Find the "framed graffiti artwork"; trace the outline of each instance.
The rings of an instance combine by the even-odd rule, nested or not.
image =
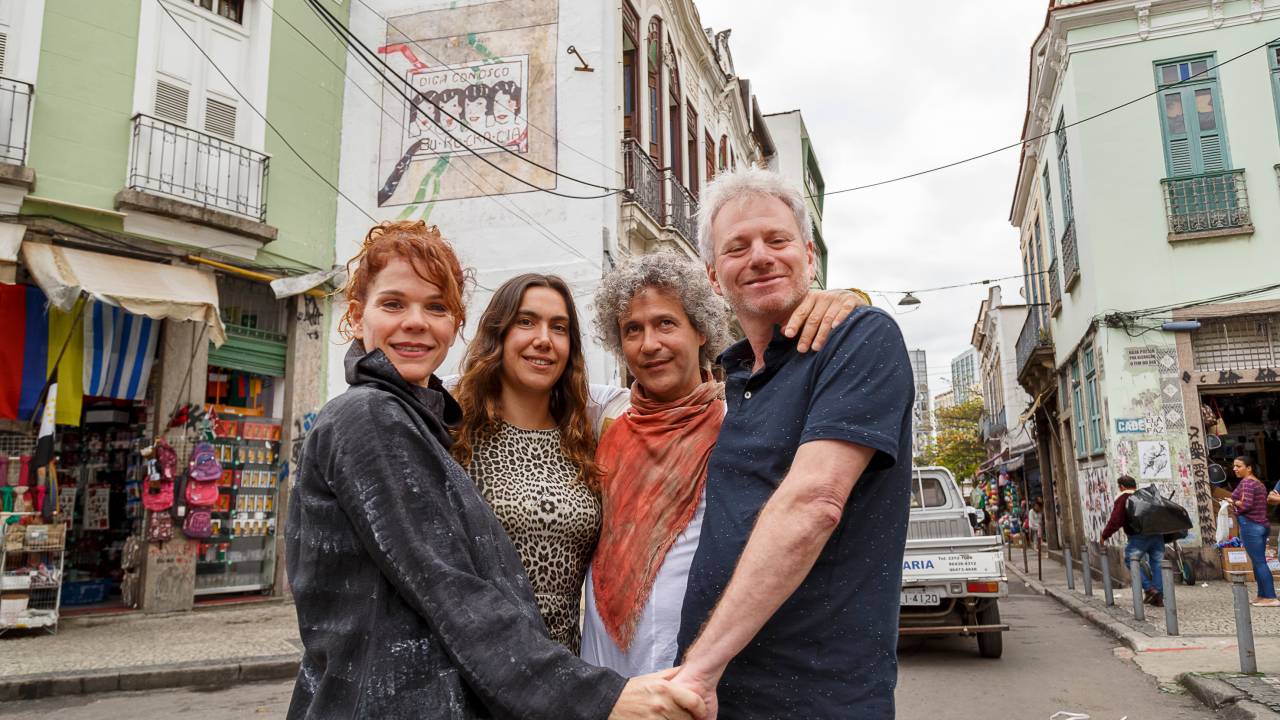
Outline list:
[[[558,4],[555,0],[506,0],[501,2],[441,3],[434,9],[387,18],[378,52],[403,80],[396,88],[383,85],[381,104],[377,200],[379,207],[406,206],[406,218],[419,206],[445,200],[530,191],[556,187],[556,48]]]

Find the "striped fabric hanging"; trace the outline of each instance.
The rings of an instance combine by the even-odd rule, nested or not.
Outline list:
[[[84,324],[84,394],[88,396],[113,398],[138,401],[144,399],[154,359],[159,328],[156,320],[130,313],[118,307],[99,302],[92,302],[87,309]]]

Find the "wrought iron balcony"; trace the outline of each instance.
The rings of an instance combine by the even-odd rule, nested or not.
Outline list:
[[[690,193],[680,182],[672,172],[668,170],[666,176],[670,201],[667,217],[667,224],[675,230],[692,246],[696,247],[697,239],[696,215],[698,208],[697,202]]]
[[[634,139],[624,139],[623,144],[623,151],[626,187],[626,200],[635,203],[645,210],[658,225],[665,225],[663,174],[649,156]]]
[[[1061,281],[1058,271],[1058,262],[1056,257],[1051,263],[1048,269],[1049,277],[1050,305],[1050,310],[1051,314],[1056,314],[1061,306],[1061,296],[1062,294]]]
[[[1016,360],[1018,373],[1021,377],[1025,372],[1029,363],[1040,360],[1038,351],[1047,350],[1051,353],[1053,345],[1050,333],[1047,313],[1045,307],[1031,307],[1020,333],[1016,345]]]
[[[1167,213],[1170,240],[1191,239],[1253,231],[1243,168],[1176,178],[1168,178],[1161,181]]]
[[[166,197],[265,223],[269,157],[262,153],[216,137],[140,113],[133,118],[131,159],[127,187],[132,190]]]
[[[1079,259],[1074,218],[1068,221],[1063,233],[1061,244],[1063,259],[1064,286],[1069,292],[1079,277]]]
[[[26,154],[29,135],[29,121],[33,90],[33,86],[27,83],[0,76],[0,163],[21,165],[25,164]]]

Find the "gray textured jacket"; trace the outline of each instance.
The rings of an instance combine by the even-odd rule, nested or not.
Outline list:
[[[349,390],[325,405],[303,446],[286,526],[286,562],[305,648],[288,718],[537,718],[574,719],[606,718],[626,681],[610,670],[588,665],[549,638],[519,558],[505,532],[463,469],[448,455],[448,425],[460,419],[459,407],[433,376],[430,389],[407,385],[381,350],[366,354],[357,342],[346,359]]]

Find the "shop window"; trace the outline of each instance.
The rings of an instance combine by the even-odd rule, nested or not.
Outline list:
[[[1075,446],[1077,458],[1085,458],[1088,454],[1088,446],[1085,411],[1083,399],[1083,391],[1081,383],[1080,367],[1078,358],[1073,358],[1070,365],[1070,376],[1072,392],[1072,416],[1075,427]]]
[[[1207,56],[1156,64],[1156,79],[1167,169],[1170,177],[1209,173],[1231,169],[1214,56]]]
[[[1086,346],[1082,351],[1085,381],[1085,390],[1087,406],[1087,418],[1089,427],[1090,449],[1093,453],[1099,453],[1103,451],[1104,441],[1101,422],[1101,401],[1095,363],[1095,358],[1092,346]]]

